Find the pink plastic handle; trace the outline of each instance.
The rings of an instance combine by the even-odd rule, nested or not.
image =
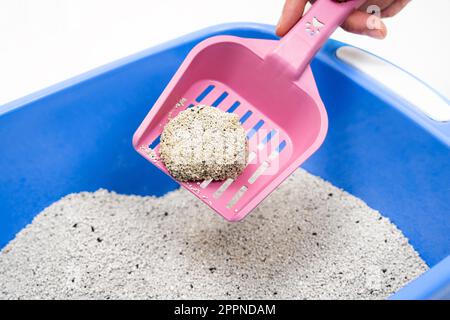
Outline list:
[[[345,2],[338,2],[331,0],[317,0],[307,12],[291,30],[280,40],[279,44],[269,55],[267,61],[278,63],[283,73],[287,73],[294,79],[298,79],[312,59],[318,51],[331,35],[345,20],[352,12],[364,2],[364,0],[349,0]]]

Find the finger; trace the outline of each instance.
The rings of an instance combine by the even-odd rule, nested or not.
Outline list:
[[[372,15],[368,13],[356,10],[349,16],[342,26],[343,29],[349,32],[369,36],[374,38],[381,39],[385,38],[387,34],[387,30],[386,25],[382,22],[380,18],[375,15]]]
[[[281,37],[285,35],[300,19],[302,17],[307,0],[286,0],[283,9],[282,14],[280,20],[277,25],[276,30],[276,34]]]
[[[402,10],[410,1],[411,0],[398,0],[394,2],[388,7],[383,10],[382,9],[381,15],[383,18],[386,17],[392,17],[394,16]]]
[[[378,0],[376,1],[370,0],[362,4],[364,5],[360,6],[360,8],[361,11],[369,12],[368,9],[369,8],[374,6],[378,7],[380,11],[381,11],[389,7],[392,3],[396,1],[397,0]]]

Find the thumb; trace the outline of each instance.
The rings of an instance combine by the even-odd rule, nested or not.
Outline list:
[[[361,11],[356,10],[345,21],[342,26],[343,29],[349,32],[369,36],[374,38],[381,39],[385,38],[387,34],[387,27],[383,22],[380,17]]]

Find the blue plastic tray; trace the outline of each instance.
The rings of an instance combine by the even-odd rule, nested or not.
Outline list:
[[[120,193],[159,196],[179,186],[137,154],[131,146],[131,136],[191,48],[200,41],[213,35],[226,34],[248,37],[274,39],[273,27],[255,24],[227,24],[206,29],[134,55],[16,101],[0,107],[0,248],[6,244],[44,208],[68,193],[106,188]],[[336,59],[335,50],[344,44],[330,40],[314,61],[312,66],[321,95],[329,113],[330,126],[327,138],[323,146],[303,167],[362,199],[391,219],[404,233],[425,260],[433,269],[393,296],[402,299],[450,297],[450,258],[445,259],[450,253],[450,164],[450,124],[434,122],[372,80]]]

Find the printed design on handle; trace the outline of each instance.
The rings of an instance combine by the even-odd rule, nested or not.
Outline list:
[[[321,22],[318,18],[314,16],[312,20],[313,21],[310,21],[306,22],[305,27],[306,27],[305,30],[310,36],[314,36],[320,32],[323,26],[324,28],[325,24]]]
[[[316,0],[309,10],[303,16],[291,30],[285,35],[268,55],[265,60],[266,64],[277,66],[271,69],[278,73],[282,73],[292,80],[298,80],[313,58],[330,36],[345,20],[364,0],[350,0],[345,2],[339,3],[334,0]]]

